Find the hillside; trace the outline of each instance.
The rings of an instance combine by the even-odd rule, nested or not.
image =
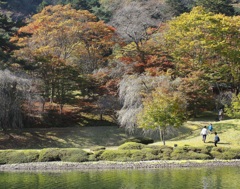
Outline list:
[[[93,146],[97,146],[114,147],[119,145],[123,143],[125,139],[134,136],[141,136],[141,133],[137,133],[133,135],[128,134],[123,128],[119,128],[116,126],[93,126],[91,127],[79,127],[59,128],[37,129],[26,129],[19,131],[10,131],[6,133],[0,132],[0,149],[31,149],[54,148],[65,148],[69,147],[84,148],[89,148]],[[203,126],[207,125],[212,122],[214,130],[218,132],[221,139],[219,146],[224,147],[230,147],[232,148],[239,147],[240,143],[240,120],[234,120],[230,119],[219,122],[217,122],[210,120],[205,121],[203,120],[199,120],[189,121],[182,127],[175,131],[174,135],[169,135],[165,145],[170,146],[174,146],[175,143],[179,146],[189,145],[190,146],[194,146],[213,145],[214,134],[210,134],[207,138],[207,142],[204,144],[201,140],[200,132]],[[159,142],[159,137],[154,135],[155,144],[162,145],[162,142]]]
[[[156,0],[142,1],[131,1],[123,0],[112,9],[112,13],[117,13],[108,24],[98,20],[94,14],[68,6],[53,6],[42,10],[39,14],[35,15],[30,23],[20,29],[18,35],[13,37],[11,31],[16,27],[3,16],[2,23],[2,39],[6,44],[1,46],[3,54],[9,54],[6,64],[2,61],[2,67],[12,69],[2,71],[1,105],[2,109],[0,126],[4,130],[15,128],[26,128],[19,131],[12,130],[1,135],[2,148],[14,148],[87,147],[96,145],[117,146],[128,136],[125,131],[114,126],[108,127],[116,118],[116,112],[123,112],[117,117],[124,119],[118,121],[123,126],[136,127],[136,107],[141,108],[144,101],[149,104],[155,93],[166,92],[166,103],[173,89],[187,97],[187,115],[195,116],[202,111],[217,109],[230,104],[232,95],[224,93],[239,93],[238,61],[239,43],[239,16],[211,14],[202,7],[195,7],[191,13],[182,15],[168,23],[169,27],[161,27],[157,30],[166,7],[162,0],[156,9]],[[198,145],[200,128],[210,123],[205,120],[192,120],[178,130],[171,131],[172,135],[168,135],[167,144],[192,145]],[[2,7],[13,12],[16,17],[29,17],[36,12],[39,4],[46,5],[51,1],[22,1],[10,0]],[[211,120],[221,134],[228,132],[235,136],[236,129],[231,122],[214,122]],[[103,116],[111,116],[111,120],[107,121],[103,124],[88,118],[85,114],[96,116],[101,120]],[[83,2],[90,2],[85,0],[73,0],[83,9],[92,9],[93,5],[83,8]],[[14,50],[8,40],[22,48]],[[221,142],[232,145],[231,140],[222,138]],[[216,94],[211,83],[216,83],[218,90]],[[230,125],[228,131],[224,130],[223,124]],[[185,107],[179,109],[181,113],[185,112]],[[57,4],[61,1],[55,0],[51,4]],[[179,121],[173,121],[168,125],[173,125]],[[122,104],[118,103],[119,95]],[[208,53],[203,54],[201,49]],[[168,111],[169,115],[179,115],[173,114]],[[65,3],[74,1],[66,0]],[[157,11],[153,15],[153,9]],[[125,19],[130,15],[131,19]],[[170,87],[167,91],[165,86]],[[106,3],[111,1],[100,1]],[[91,2],[101,2],[96,0]],[[86,13],[86,18],[82,18]],[[130,20],[129,24],[125,20]],[[159,86],[164,86],[162,90]],[[158,138],[156,134],[156,143]]]
[[[8,3],[4,6],[4,10],[10,11],[13,12],[15,17],[19,19],[25,18],[30,16],[38,12],[38,10],[47,5],[66,4],[70,3],[72,4],[74,8],[80,9],[84,9],[89,10],[95,12],[99,16],[103,18],[109,17],[110,16],[109,12],[106,12],[105,8],[109,8],[110,12],[117,5],[115,4],[120,4],[113,1],[109,1],[91,0],[92,1],[84,0],[20,0],[22,1],[16,0],[2,0],[7,2]],[[183,1],[183,5],[186,7],[191,7],[194,1],[190,0],[191,1]],[[232,3],[235,8],[239,9],[239,1],[237,0],[231,0]],[[138,1],[141,2],[145,2],[143,1]]]

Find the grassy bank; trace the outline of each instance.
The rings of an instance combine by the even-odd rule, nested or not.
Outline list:
[[[37,129],[12,130],[7,132],[0,132],[0,164],[13,163],[56,161],[87,162],[88,161],[124,161],[157,160],[175,160],[198,159],[204,160],[215,159],[240,159],[240,119],[229,119],[221,121],[214,121],[212,116],[209,117],[205,115],[204,117],[199,117],[186,123],[180,128],[172,131],[167,137],[166,146],[163,146],[157,135],[151,136],[154,140],[153,144],[123,143],[132,138],[141,136],[141,131],[131,135],[122,128],[115,126],[107,126],[85,127],[81,126],[77,127]],[[213,144],[214,134],[207,135],[207,142],[203,143],[201,139],[200,132],[202,128],[211,123],[213,124],[214,131],[217,131],[221,140],[216,148]],[[176,149],[173,145],[177,145]]]
[[[98,146],[113,147],[118,146],[121,144],[127,139],[133,136],[142,136],[140,131],[132,135],[127,132],[122,128],[118,128],[117,126],[108,126],[84,127],[80,127],[53,128],[39,129],[35,128],[33,129],[13,130],[6,132],[0,132],[0,149],[31,149],[54,148],[89,148],[93,146]],[[231,119],[218,122],[204,118],[197,118],[199,119],[189,121],[179,128],[171,132],[167,137],[166,145],[170,146],[174,146],[175,143],[179,146],[213,146],[214,133],[207,136],[207,142],[203,143],[201,140],[200,132],[203,126],[213,123],[214,131],[217,131],[221,140],[218,146],[236,148],[240,146],[240,119]],[[159,135],[155,134],[154,136],[146,136],[148,137],[152,137],[157,145],[162,145],[161,141],[159,141]]]
[[[174,148],[169,146],[151,145],[145,145],[140,143],[132,142],[126,142],[118,147],[118,149],[105,149],[104,147],[92,148],[88,151],[77,148],[49,148],[38,150],[0,150],[0,164],[28,163],[37,162],[51,162],[55,161],[60,162],[97,162],[102,161],[125,162],[147,161],[160,160],[225,160],[240,159],[240,149],[235,149],[229,148],[208,146],[202,147],[194,147],[190,146],[178,147]]]
[[[140,131],[132,135],[127,132],[122,128],[115,126],[90,126],[86,127],[80,126],[78,127],[54,128],[39,129],[37,128],[32,129],[14,130],[6,132],[0,132],[0,149],[31,149],[54,148],[89,148],[95,146],[104,146],[109,148],[113,148],[122,144],[127,139],[133,136],[142,136]],[[213,123],[214,131],[217,131],[221,140],[219,144],[220,147],[238,148],[240,144],[240,119],[229,119],[218,122],[205,116],[194,120],[189,121],[179,128],[174,130],[167,136],[166,145],[171,146],[175,144],[179,146],[191,146],[200,147],[213,145],[214,134],[207,135],[207,142],[203,143],[201,140],[200,132],[203,126]],[[158,140],[160,135],[156,134],[153,136],[146,136],[154,139],[156,145],[162,145],[162,142]]]

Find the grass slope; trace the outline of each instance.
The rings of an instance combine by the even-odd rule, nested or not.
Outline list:
[[[89,148],[95,146],[104,146],[110,148],[114,148],[122,143],[126,139],[132,136],[126,132],[123,128],[119,128],[116,126],[91,126],[85,127],[81,126],[79,127],[53,128],[37,129],[36,128],[32,129],[16,130],[5,132],[0,132],[0,149],[31,149],[54,148]],[[240,119],[229,119],[221,121],[214,121],[214,116],[207,114],[203,114],[202,117],[198,117],[197,119],[191,120],[178,129],[174,131],[172,135],[167,136],[166,143],[167,146],[174,146],[175,143],[179,146],[195,146],[199,147],[208,145],[213,146],[214,133],[207,136],[207,142],[203,143],[201,139],[200,132],[203,127],[211,123],[213,124],[214,131],[217,131],[221,140],[218,146],[221,147],[226,147],[237,148],[240,144]],[[163,145],[159,140],[159,136],[155,135],[153,138],[156,144]],[[140,131],[133,136],[141,136]]]
[[[234,119],[235,120],[231,119],[230,120],[226,120],[218,122],[210,121],[189,121],[180,129],[180,133],[178,136],[171,139],[166,142],[166,145],[171,146],[175,144],[179,146],[212,146],[213,144],[214,137],[215,135],[213,133],[208,135],[207,138],[206,143],[201,142],[202,136],[200,136],[201,129],[206,125],[207,127],[211,122],[213,125],[213,132],[217,132],[220,138],[220,142],[219,142],[218,146],[235,148],[239,147],[240,143],[240,120]],[[160,142],[158,142],[154,144],[160,144]]]
[[[31,149],[54,148],[88,148],[92,146],[116,146],[120,145],[123,140],[131,136],[122,128],[118,128],[117,126],[99,126],[93,127],[87,126],[89,127],[77,127],[55,128],[39,129],[35,128],[33,129],[13,130],[6,132],[0,132],[0,149]]]

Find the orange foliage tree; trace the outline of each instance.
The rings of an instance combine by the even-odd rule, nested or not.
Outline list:
[[[70,94],[70,92],[77,89],[72,86],[80,86],[75,82],[79,82],[77,78],[83,78],[82,75],[91,74],[96,69],[106,65],[106,57],[111,56],[111,49],[114,42],[113,38],[115,30],[101,21],[97,21],[96,17],[88,11],[82,10],[75,10],[69,5],[46,6],[41,12],[32,17],[27,25],[19,29],[18,35],[12,38],[21,48],[14,53],[16,57],[25,61],[25,64],[29,65],[33,71],[34,75],[43,79],[45,86],[43,93],[52,100],[54,99],[61,104],[65,101],[61,100],[66,97],[66,94]]]

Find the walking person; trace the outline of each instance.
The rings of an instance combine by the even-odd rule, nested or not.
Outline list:
[[[223,109],[220,109],[218,114],[219,118],[218,118],[220,122],[223,118]]]
[[[211,122],[210,125],[208,127],[209,133],[211,134],[213,130],[213,127]]]
[[[214,143],[215,147],[217,147],[217,144],[220,140],[219,135],[218,137],[217,132],[215,132]]]
[[[206,142],[206,138],[208,133],[206,126],[204,126],[203,129],[202,129],[200,134],[202,135],[202,139],[204,143]]]

